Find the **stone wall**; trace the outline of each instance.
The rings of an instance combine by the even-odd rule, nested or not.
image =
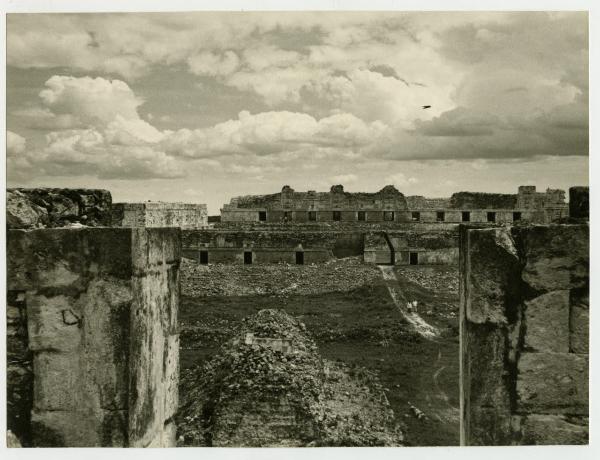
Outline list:
[[[589,229],[586,224],[574,225],[547,225],[479,229],[462,226],[460,237],[461,401],[461,444],[466,445],[582,444],[588,443],[589,243]]]
[[[73,189],[39,188],[31,189],[18,188],[14,189],[7,189],[7,228],[27,228],[60,227],[71,224],[81,224],[87,226],[111,226],[111,208],[112,200],[110,192],[105,190],[89,189]]]
[[[458,261],[458,225],[448,224],[435,228],[427,224],[407,224],[394,230],[374,231],[370,229],[327,228],[301,225],[284,228],[278,226],[272,229],[262,226],[244,228],[226,227],[198,230],[186,230],[182,232],[183,246],[183,254],[190,259],[200,260],[201,251],[208,254],[208,263],[244,263],[244,252],[252,252],[252,263],[285,263],[296,264],[296,252],[304,253],[304,264],[325,262],[334,258],[364,256],[365,262],[378,263],[391,263],[393,249],[396,264],[409,264],[409,252],[419,252],[420,263],[431,264],[452,264]],[[390,237],[389,241],[385,238],[386,233]]]
[[[204,228],[208,226],[208,219],[207,208],[205,204],[178,203],[147,202],[145,203],[114,203],[112,213],[114,226],[129,227],[162,227],[199,228]]]
[[[172,420],[177,407],[178,353],[177,313],[179,296],[180,229],[63,228],[59,229],[9,230],[7,238],[8,308],[8,427],[28,446],[120,446],[124,447],[173,446],[175,429]]]
[[[422,196],[405,196],[393,186],[389,185],[375,193],[346,193],[341,185],[331,187],[330,192],[297,192],[287,186],[283,187],[281,193],[236,197],[222,207],[221,213],[223,222],[235,223],[262,222],[277,224],[289,222],[300,223],[312,222],[319,223],[343,222],[357,225],[383,223],[432,222],[483,222],[511,223],[519,220],[536,223],[552,222],[568,216],[568,209],[564,191],[548,189],[544,192],[537,192],[535,186],[520,186],[517,194],[466,192],[456,192],[449,198],[426,198]]]

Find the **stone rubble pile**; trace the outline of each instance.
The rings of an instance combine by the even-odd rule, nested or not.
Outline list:
[[[217,264],[201,265],[191,259],[182,259],[181,272],[182,295],[195,297],[208,296],[286,295],[308,295],[329,292],[347,292],[363,285],[373,284],[381,276],[377,267],[363,263],[359,256],[340,259],[335,259],[324,264],[298,265],[283,264],[271,265],[243,265]]]
[[[394,414],[376,375],[361,368],[353,368],[321,359],[314,341],[308,335],[304,325],[284,312],[277,310],[263,310],[241,321],[232,338],[225,343],[218,354],[206,364],[185,370],[181,375],[180,404],[177,423],[180,442],[184,445],[207,446],[285,447],[298,446],[400,446],[403,440],[402,432],[394,419]],[[263,343],[248,344],[240,338],[249,332],[257,337],[285,339],[292,343],[292,352],[283,352]]]
[[[451,266],[436,266],[435,268],[423,266],[419,266],[418,268],[397,266],[396,269],[397,273],[408,280],[417,284],[431,291],[438,291],[443,290],[453,294],[458,294],[458,271],[457,267]]]

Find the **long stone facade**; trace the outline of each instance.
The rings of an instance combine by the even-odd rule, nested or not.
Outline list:
[[[588,440],[589,286],[589,228],[587,224],[565,224],[494,228],[461,228],[460,267],[461,401],[461,444],[468,445],[586,444]]]
[[[224,205],[221,211],[221,222],[227,223],[261,222],[270,223],[329,223],[333,222],[362,224],[367,223],[406,223],[415,222],[434,223],[438,222],[455,223],[471,222],[478,223],[510,223],[516,221],[525,221],[533,223],[549,223],[568,216],[568,206],[565,202],[565,191],[549,189],[542,193],[536,191],[536,186],[520,186],[517,194],[506,194],[463,192],[454,193],[450,198],[427,198],[420,196],[405,196],[393,186],[387,185],[377,193],[346,193],[342,185],[334,185],[329,192],[297,192],[285,185],[280,193],[268,195],[245,196],[233,198],[230,203]]]
[[[206,204],[176,203],[152,202],[146,202],[144,203],[115,203],[112,207],[112,225],[123,227],[178,227],[187,229],[204,228],[208,226],[207,208]]]
[[[179,291],[180,229],[56,228],[55,229],[9,230],[7,239],[8,339],[7,345],[8,369],[8,427],[25,446],[100,447],[146,447],[175,446],[175,430],[173,419],[177,406],[179,340],[177,325]]]

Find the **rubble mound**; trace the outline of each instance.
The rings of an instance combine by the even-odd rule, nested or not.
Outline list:
[[[292,295],[308,295],[329,292],[348,292],[360,286],[373,284],[381,277],[377,266],[362,263],[362,257],[348,257],[340,259],[335,259],[322,264],[304,265],[279,264],[265,265],[245,265],[217,264],[201,265],[194,260],[182,258],[181,265],[181,277],[182,295],[194,297],[265,295],[287,296]]]
[[[323,360],[320,356],[315,342],[309,337],[303,324],[281,310],[262,310],[241,322],[232,339],[225,343],[218,354],[205,364],[187,370],[181,375],[180,406],[177,423],[182,445],[207,446],[283,447],[302,446],[397,446],[402,444],[402,433],[394,421],[394,415],[376,375],[361,368],[350,369],[343,365]]]

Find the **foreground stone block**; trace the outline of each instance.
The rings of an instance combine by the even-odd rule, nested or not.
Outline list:
[[[525,302],[525,315],[527,326],[525,337],[525,346],[538,351],[557,352],[568,353],[570,338],[569,327],[570,305],[569,290],[561,290],[547,293]]]
[[[552,413],[560,413],[588,415],[588,356],[569,353],[522,353],[518,365],[518,378],[516,387],[517,391],[519,412]]]
[[[573,290],[571,293],[570,304],[571,302],[570,319],[570,352],[577,353],[589,354],[589,296],[587,290]]]
[[[524,444],[533,445],[561,445],[568,444],[575,445],[588,443],[588,420],[583,418],[582,419],[568,418],[564,416],[556,415],[528,415],[521,423],[521,431]]]
[[[517,231],[518,238],[522,239],[523,249],[523,256],[526,261],[522,276],[524,282],[533,290],[543,292],[586,287],[589,282],[589,228],[585,225],[549,225],[545,226],[535,226]]]
[[[179,267],[180,229],[137,229],[83,228],[68,229],[10,230],[8,237],[8,284],[10,290],[23,292],[27,311],[28,351],[33,354],[33,406],[30,430],[33,446],[92,446],[153,447],[174,445],[174,429],[170,426],[177,400],[178,359],[177,311],[179,300]]]

